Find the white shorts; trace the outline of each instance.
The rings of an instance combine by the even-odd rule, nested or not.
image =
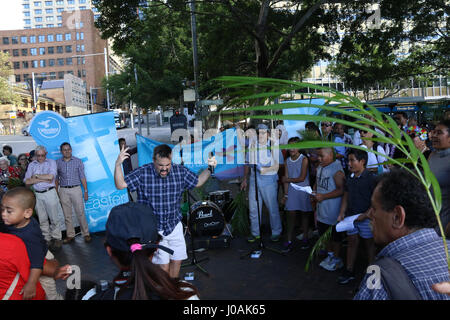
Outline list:
[[[164,236],[162,231],[158,232],[162,235],[162,239],[159,244],[173,250],[175,252],[171,255],[165,251],[160,249],[157,249],[151,261],[155,264],[169,264],[170,260],[174,260],[179,261],[187,259],[188,255],[187,254],[186,244],[183,232],[183,227],[180,221],[170,235]]]

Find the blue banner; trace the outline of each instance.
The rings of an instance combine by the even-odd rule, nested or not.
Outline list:
[[[283,123],[288,133],[289,138],[296,136],[300,138],[300,133],[297,131],[301,131],[305,130],[305,125],[307,121],[293,120],[284,120]],[[320,113],[320,108],[314,107],[300,107],[298,108],[291,108],[283,109],[283,115],[288,115],[292,114],[299,115],[297,114],[306,115],[316,115]],[[304,99],[302,100],[294,100],[282,101],[282,103],[297,103],[308,104],[323,105],[326,101],[323,99]]]
[[[83,161],[89,194],[89,198],[85,205],[87,219],[90,232],[104,231],[107,218],[111,209],[115,206],[129,201],[127,190],[117,190],[114,183],[114,174],[115,162],[119,153],[119,147],[113,112],[98,113],[73,117],[65,119],[54,112],[47,111],[36,114],[30,126],[30,132],[38,145],[44,145],[48,151],[48,157],[56,160],[61,157],[59,147],[62,142],[68,142],[72,145],[73,156],[78,157]],[[49,140],[48,136],[57,132],[59,127],[65,128]],[[56,121],[62,119],[57,126]]]
[[[172,149],[172,162],[180,165],[182,157],[185,166],[192,171],[198,174],[207,167],[207,161],[211,152],[215,157],[218,164],[215,170],[215,177],[220,180],[234,179],[243,176],[244,172],[244,152],[239,144],[235,128],[216,134],[209,139],[196,142],[192,144],[185,144],[169,145]],[[138,149],[138,158],[139,166],[153,162],[153,152],[154,148],[162,143],[136,134],[137,147]]]

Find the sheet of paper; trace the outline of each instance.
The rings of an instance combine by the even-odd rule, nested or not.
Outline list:
[[[336,225],[336,231],[338,232],[342,232],[352,230],[354,227],[354,221],[361,215],[359,214],[355,215],[354,215],[347,217]]]
[[[295,185],[297,184],[290,183],[291,186],[296,190],[302,191],[308,193],[308,194],[312,194],[312,188],[309,186],[304,186],[306,187]]]

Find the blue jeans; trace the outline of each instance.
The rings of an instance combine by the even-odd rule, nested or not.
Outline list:
[[[258,194],[260,218],[262,213],[262,207],[263,201],[269,211],[270,223],[272,232],[272,236],[279,236],[282,231],[282,225],[279,212],[277,175],[258,175],[257,176]],[[252,236],[259,236],[258,210],[255,193],[255,180],[253,172],[250,174],[249,189],[249,212],[251,232]]]

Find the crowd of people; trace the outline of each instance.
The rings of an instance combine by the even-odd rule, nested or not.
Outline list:
[[[450,122],[446,118],[433,127],[419,127],[400,112],[395,118],[400,129],[410,136],[417,151],[424,155],[441,188],[442,206],[440,213],[444,234],[440,233],[426,189],[408,171],[397,168],[395,163],[385,163],[388,157],[400,160],[405,157],[392,145],[373,139],[376,128],[369,126],[350,135],[342,124],[323,121],[319,126],[311,122],[306,124],[304,135],[327,141],[350,144],[355,147],[323,147],[306,150],[293,147],[285,150],[271,148],[277,144],[294,144],[303,140],[297,137],[289,138],[283,124],[277,125],[279,135],[270,135],[268,126],[264,123],[257,125],[254,138],[241,140],[249,150],[259,150],[247,153],[245,172],[240,188],[248,191],[249,205],[250,235],[247,240],[251,243],[261,239],[262,204],[268,209],[271,232],[270,241],[283,241],[283,252],[288,253],[294,248],[296,219],[300,217],[302,233],[301,249],[312,248],[314,231],[320,236],[331,232],[330,240],[324,243],[320,266],[329,271],[342,271],[336,279],[342,286],[355,280],[355,266],[360,240],[364,243],[367,265],[376,264],[382,257],[401,264],[396,274],[407,274],[421,299],[450,299],[449,274],[441,236],[450,237],[449,205],[450,147]],[[83,283],[83,290],[67,291],[66,295],[86,300],[157,299],[199,299],[198,291],[194,286],[179,279],[181,261],[187,258],[181,211],[181,201],[184,191],[202,186],[211,176],[217,163],[212,155],[208,160],[208,168],[197,175],[182,165],[172,163],[172,149],[163,143],[154,149],[153,162],[133,169],[129,157],[137,150],[131,150],[123,139],[115,165],[114,180],[117,190],[125,189],[136,194],[136,200],[113,208],[106,223],[106,251],[121,272],[108,287],[102,288],[94,283]],[[71,273],[69,265],[60,267],[50,252],[75,239],[71,212],[76,213],[84,240],[90,242],[83,201],[89,200],[83,162],[72,155],[70,143],[60,145],[62,157],[56,161],[48,158],[46,148],[38,145],[29,159],[22,154],[15,158],[10,148],[3,149],[4,157],[0,159],[0,171],[7,177],[23,181],[24,186],[12,186],[6,182],[2,199],[1,247],[7,247],[3,253],[15,267],[0,265],[0,294],[10,299],[61,299],[55,289],[55,279],[66,279]],[[383,281],[375,291],[366,284],[371,274],[366,274],[355,299],[387,299],[396,297],[388,283]],[[340,220],[357,215],[353,228],[339,233],[335,226]],[[58,212],[63,212],[68,236],[63,240]],[[345,262],[341,255],[343,239],[347,241]]]

